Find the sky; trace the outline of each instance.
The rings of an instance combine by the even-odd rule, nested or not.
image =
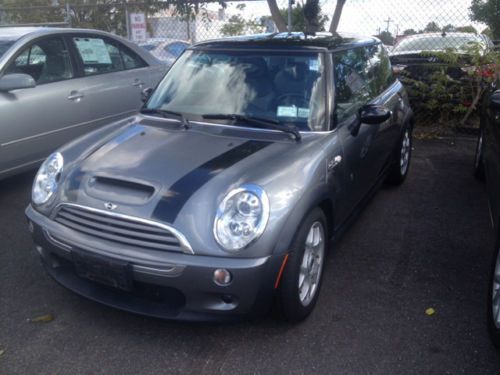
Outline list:
[[[487,26],[480,24],[472,23],[469,18],[469,8],[472,0],[347,0],[340,23],[339,31],[373,34],[379,33],[377,29],[386,30],[387,26],[386,20],[390,17],[389,30],[394,35],[399,28],[399,32],[412,28],[417,30],[422,29],[431,21],[435,21],[441,26],[449,24],[459,26],[474,25],[480,32]],[[236,4],[246,4],[244,18],[252,18],[270,14],[266,1],[243,2],[229,2],[226,14],[231,15],[237,13]],[[320,0],[323,12],[331,17],[336,4],[336,0]],[[283,8],[287,6],[287,0],[278,0],[278,4]],[[214,10],[218,7],[215,3],[208,7]]]

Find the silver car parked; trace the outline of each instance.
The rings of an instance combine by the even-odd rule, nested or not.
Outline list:
[[[140,114],[99,129],[53,153],[41,167],[33,185],[32,203],[26,211],[36,247],[49,274],[64,286],[88,298],[132,312],[173,319],[223,319],[265,313],[276,300],[285,318],[295,323],[308,317],[318,299],[329,238],[339,236],[381,182],[400,184],[406,179],[411,155],[412,113],[404,87],[393,77],[389,58],[379,39],[295,34],[274,34],[201,43],[189,48],[180,56],[153,93]]]
[[[143,87],[154,87],[164,74],[167,68],[145,50],[126,40],[108,33],[93,30],[18,27],[14,28],[0,28],[0,179],[33,167],[41,162],[53,150],[74,138],[107,123],[129,116],[141,107],[141,92]]]

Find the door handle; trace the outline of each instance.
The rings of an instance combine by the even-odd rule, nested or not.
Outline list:
[[[80,92],[76,91],[72,91],[68,97],[66,98],[69,100],[75,101],[78,102],[84,97],[84,94]]]
[[[143,82],[138,79],[136,79],[132,84],[133,86],[142,88],[144,86],[144,82]]]
[[[332,171],[340,164],[342,160],[342,156],[338,155],[336,156],[328,162],[327,167],[328,171]]]

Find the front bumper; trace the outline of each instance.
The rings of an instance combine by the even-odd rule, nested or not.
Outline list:
[[[274,286],[284,256],[272,256],[260,258],[231,258],[213,257],[158,251],[153,256],[140,250],[121,254],[119,249],[95,238],[76,232],[50,219],[28,206],[26,213],[32,232],[36,250],[40,255],[46,270],[59,283],[78,294],[106,305],[131,312],[160,318],[182,320],[232,320],[267,313],[272,305]],[[131,290],[125,291],[95,282],[78,276],[75,269],[74,256],[78,253],[127,264],[132,284]],[[228,269],[232,275],[232,282],[226,286],[219,286],[213,282],[213,272],[220,268]]]

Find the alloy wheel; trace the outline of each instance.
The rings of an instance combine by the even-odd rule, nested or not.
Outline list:
[[[494,270],[493,278],[492,297],[492,313],[493,321],[497,329],[500,329],[500,252],[498,252]]]
[[[483,142],[483,137],[482,130],[479,135],[476,152],[474,164],[475,169],[477,170],[480,166],[482,152]]]
[[[410,155],[411,149],[411,144],[410,133],[408,129],[406,129],[403,139],[401,148],[400,167],[400,171],[402,176],[404,176],[407,172],[409,164]]]
[[[325,254],[325,232],[322,224],[318,220],[311,225],[305,243],[305,248],[300,268],[298,283],[298,291],[301,304],[306,307],[312,302],[317,292],[321,276]]]

